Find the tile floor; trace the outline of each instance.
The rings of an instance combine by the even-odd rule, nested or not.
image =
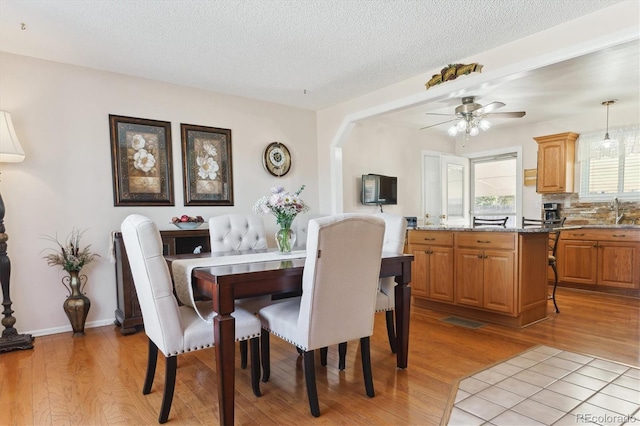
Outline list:
[[[539,346],[460,381],[448,424],[469,426],[476,425],[517,426],[532,425],[577,425],[581,424],[616,425],[640,425],[640,368],[544,346]]]

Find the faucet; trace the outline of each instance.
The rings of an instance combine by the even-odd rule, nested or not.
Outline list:
[[[619,212],[619,201],[617,197],[613,200],[614,215],[615,217],[615,225],[619,224],[622,219],[624,215],[624,212],[622,213]]]

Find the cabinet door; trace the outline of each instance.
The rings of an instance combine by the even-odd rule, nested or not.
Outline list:
[[[412,279],[410,284],[412,293],[413,296],[422,297],[428,297],[428,283],[429,275],[428,271],[429,265],[429,257],[427,247],[419,246],[412,246],[411,252],[414,256],[414,260],[412,264]]]
[[[553,193],[564,192],[565,184],[565,151],[563,142],[558,141],[556,142],[547,142],[539,144],[538,151],[537,193]]]
[[[586,284],[596,284],[597,274],[597,243],[593,241],[565,240],[561,239],[558,246],[556,259],[559,276],[559,281]]]
[[[515,253],[511,251],[495,250],[485,250],[484,253],[484,307],[496,311],[506,313],[514,313],[515,302],[514,298],[515,278]]]
[[[453,258],[453,248],[432,246],[429,251],[429,298],[442,301],[453,302],[454,298],[454,287],[453,283],[454,279],[453,267],[454,263]]]
[[[456,267],[455,292],[455,301],[460,304],[481,307],[483,306],[483,281],[484,277],[483,268],[483,250],[463,249],[457,248],[455,258]]]
[[[640,289],[640,244],[636,243],[604,242],[598,242],[598,256],[597,279],[598,285],[609,286]]]

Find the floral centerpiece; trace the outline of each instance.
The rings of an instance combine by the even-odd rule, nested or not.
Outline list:
[[[84,335],[84,327],[91,303],[88,297],[83,294],[83,290],[87,280],[86,275],[79,275],[83,267],[94,260],[100,255],[91,252],[90,244],[81,249],[80,240],[84,232],[74,229],[63,244],[56,237],[44,237],[56,244],[57,248],[48,250],[55,251],[44,256],[49,266],[59,266],[70,274],[62,279],[62,282],[69,292],[69,294],[63,305],[65,311],[71,323],[75,337]]]
[[[274,186],[271,190],[271,195],[260,198],[253,207],[254,213],[273,214],[276,218],[276,222],[280,226],[280,230],[276,234],[276,241],[281,252],[290,252],[292,247],[295,242],[295,235],[291,229],[291,225],[293,221],[298,214],[307,212],[309,208],[305,202],[299,196],[305,187],[303,184],[296,192],[292,193],[288,192],[281,186]]]

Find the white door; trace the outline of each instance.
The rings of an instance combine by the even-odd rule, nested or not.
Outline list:
[[[441,156],[441,176],[442,198],[442,212],[439,218],[440,224],[448,226],[464,226],[469,225],[469,183],[470,179],[468,158],[446,155]]]
[[[423,186],[422,190],[423,196],[423,216],[419,222],[425,226],[440,225],[440,220],[439,216],[442,215],[442,190],[441,179],[442,179],[440,167],[441,167],[441,154],[433,153],[435,154],[423,154]]]
[[[467,158],[426,151],[423,154],[423,218],[418,222],[427,226],[434,226],[447,225],[464,226],[469,224],[469,181],[470,177],[469,168],[469,162]]]

